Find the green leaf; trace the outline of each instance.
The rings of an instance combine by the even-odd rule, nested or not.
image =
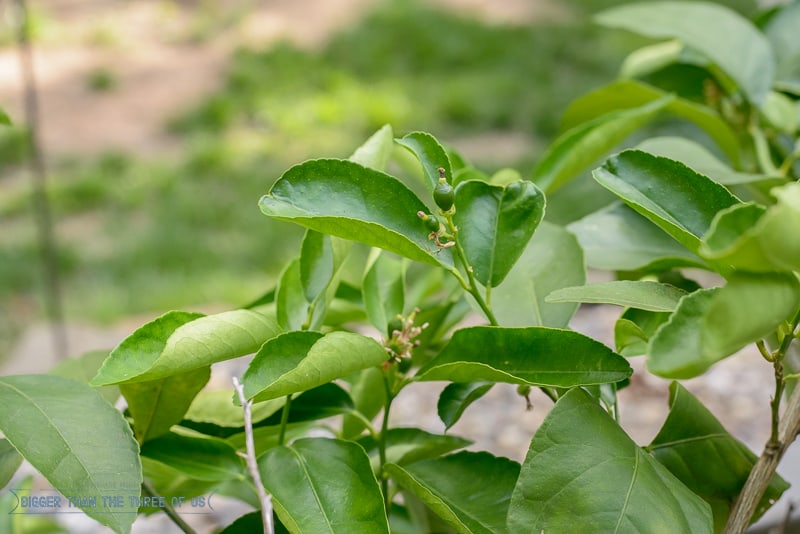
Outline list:
[[[387,326],[398,314],[402,314],[404,306],[405,290],[405,266],[403,262],[383,252],[381,252],[372,256],[362,284],[363,299],[368,319],[371,324],[386,336],[391,335],[387,330]]]
[[[391,126],[387,124],[377,131],[350,156],[349,160],[367,167],[380,171],[385,171],[391,156],[394,145],[394,135]]]
[[[671,285],[652,281],[631,281],[623,280],[572,287],[562,288],[551,293],[545,300],[549,302],[565,302],[604,303],[653,311],[670,311],[674,310],[680,299],[686,292]]]
[[[649,221],[628,207],[620,203],[616,203],[567,226],[570,232],[574,233],[584,251],[587,266],[596,269],[616,271],[656,271],[681,266],[704,267],[703,261]]]
[[[140,444],[159,436],[167,433],[173,425],[180,422],[196,395],[206,384],[210,378],[211,373],[210,366],[177,375],[152,381],[127,384],[120,385],[120,389],[127,402],[129,412],[134,420],[133,424],[135,436]]]
[[[447,523],[461,533],[501,534],[509,531],[505,525],[507,509],[520,468],[519,464],[506,458],[493,456],[486,452],[470,452],[464,451],[446,457],[415,463],[404,467],[389,463],[386,468],[390,475],[401,485],[419,498]]]
[[[350,394],[356,410],[370,421],[378,414],[385,404],[386,400],[386,394],[382,374],[379,368],[373,367],[361,371],[354,376],[347,379],[351,383]],[[342,437],[351,439],[359,435],[366,427],[361,419],[351,416],[345,416],[342,425]]]
[[[57,364],[48,374],[70,378],[87,383],[96,375],[98,370],[110,353],[106,350],[98,350],[88,352],[77,358],[72,358],[66,359]],[[97,391],[113,406],[120,396],[120,391],[118,386],[106,386],[97,388]]]
[[[443,380],[457,382],[486,381],[541,386],[562,387],[617,382],[628,377],[632,372],[626,360],[599,342],[573,331],[540,327],[518,328],[507,328],[479,326],[457,330],[442,352],[420,369],[414,380],[424,381]]]
[[[671,382],[670,387],[670,412],[658,434],[647,448],[655,458],[685,484],[688,488],[708,502],[714,513],[715,530],[720,533],[727,520],[729,513],[758,458],[747,447],[729,434],[708,409],[689,392],[677,382]],[[761,516],[781,495],[790,486],[776,473],[760,502],[753,520]]]
[[[577,387],[560,398],[534,436],[514,490],[508,512],[508,531],[513,532],[675,532],[712,533],[712,516],[708,505],[685,486],[664,467],[633,442],[588,393]]]
[[[136,516],[136,508],[130,505],[129,496],[139,496],[142,477],[139,449],[129,425],[118,411],[111,406],[95,391],[85,384],[60,377],[45,375],[0,376],[0,430],[14,447],[35,468],[63,495],[76,495],[97,498],[98,507],[82,507],[87,515],[118,533],[128,533]],[[124,500],[121,507],[110,507],[103,504],[102,497],[116,497],[122,495]]]
[[[715,215],[719,211],[739,203],[724,187],[678,162],[636,150],[628,150],[610,158],[599,168],[594,171],[593,176],[599,183],[619,196],[625,203],[657,225],[692,252],[696,252],[702,237],[708,230]]]
[[[276,291],[275,297],[277,322],[281,329],[287,331],[303,329],[309,319],[309,303],[306,299],[302,280],[300,259],[295,259],[288,264],[281,274]]]
[[[678,39],[710,59],[739,85],[741,89],[754,104],[762,105],[771,87],[775,72],[775,63],[769,42],[748,20],[726,7],[706,2],[673,2],[664,1],[627,5],[610,9],[597,15],[594,19],[604,26],[623,29],[645,36],[660,39]]]
[[[347,391],[333,383],[325,383],[300,394],[291,401],[288,420],[289,423],[294,423],[317,420],[353,412],[354,404]],[[256,426],[281,425],[283,413],[275,413]]]
[[[767,96],[766,100],[760,110],[762,116],[768,125],[776,129],[780,132],[785,133],[790,135],[794,134],[798,127],[799,113],[794,100],[781,93],[774,91],[770,91]]]
[[[795,274],[777,273],[755,274],[740,272],[730,277],[727,285],[719,289],[709,305],[702,319],[700,338],[703,356],[712,359],[720,359],[733,353],[750,343],[764,338],[775,332],[782,323],[793,318],[800,306],[800,283]]]
[[[413,153],[419,161],[422,166],[426,186],[431,194],[438,183],[439,177],[438,168],[444,168],[446,177],[448,182],[453,183],[453,178],[450,161],[446,151],[432,135],[424,132],[412,132],[402,138],[396,139],[396,142]]]
[[[657,88],[634,80],[620,80],[595,90],[573,101],[567,109],[562,120],[562,129],[572,128],[603,115],[614,111],[634,109],[659,100],[669,94]],[[712,109],[681,98],[675,98],[664,106],[665,112],[693,123],[707,133],[734,164],[739,162],[739,143],[737,135],[719,114]]]
[[[11,125],[11,121],[9,117],[5,111],[1,108],[0,109],[0,124]]]
[[[491,185],[480,181],[468,181],[459,185],[456,191],[455,204],[457,209],[453,219],[458,229],[458,239],[476,278],[485,286],[493,287],[500,284],[522,254],[543,216],[545,207],[545,196],[532,182],[518,181],[504,187]]]
[[[797,29],[800,25],[800,4],[796,2],[791,2],[784,5],[769,21],[765,29],[766,36],[772,45],[772,49],[776,56],[777,63],[776,70],[776,79],[780,82],[794,85],[796,87],[800,87],[800,67],[798,67],[798,58],[800,58],[800,44],[797,39]]]
[[[243,407],[234,405],[233,398],[235,394],[234,389],[228,390],[203,390],[196,395],[183,418],[191,422],[212,424],[220,427],[243,428],[244,424]],[[253,424],[257,424],[279,411],[285,403],[285,399],[281,398],[254,404],[251,409],[251,416]]]
[[[449,430],[459,419],[468,406],[485,395],[493,386],[493,382],[473,382],[459,383],[455,382],[447,385],[441,393],[437,403],[437,412],[441,420],[445,425],[445,429]]]
[[[636,356],[646,354],[649,340],[660,326],[669,319],[671,313],[663,312],[653,312],[632,308],[625,310],[615,324],[614,332],[615,346],[618,353],[626,357]]]
[[[0,439],[0,488],[4,488],[10,481],[22,463],[23,458],[10,442],[6,439]]]
[[[305,293],[306,300],[311,304],[325,290],[334,273],[334,266],[333,249],[331,244],[330,237],[312,230],[308,230],[305,235],[301,246],[300,267],[300,280]]]
[[[565,287],[583,284],[586,276],[582,249],[575,237],[561,227],[544,221],[539,226],[520,258],[513,267],[502,284],[492,290],[491,297],[492,308],[496,318],[500,324],[511,327],[534,326],[544,326],[558,328],[565,328],[577,309],[577,304],[547,303],[545,297],[553,291]]]
[[[429,232],[417,215],[418,211],[428,211],[424,203],[410,190],[398,180],[384,173],[345,160],[312,160],[291,168],[274,184],[269,194],[262,197],[259,203],[262,213],[277,219],[289,221],[321,232],[382,248],[408,258],[435,265],[452,266],[451,251],[439,249],[427,236]]]
[[[454,450],[468,446],[473,442],[457,436],[433,434],[417,428],[392,428],[387,431],[385,439],[385,445],[386,463],[405,465],[441,456]],[[362,446],[370,457],[374,472],[380,473],[379,444],[373,436],[367,434],[356,442]]]
[[[143,443],[141,452],[142,456],[166,465],[184,475],[196,480],[207,481],[244,480],[244,460],[237,455],[235,449],[223,440],[208,438],[191,437],[171,432]]]
[[[791,183],[779,188],[774,188],[771,192],[778,200],[777,204],[771,206],[767,209],[755,204],[746,204],[729,208],[720,212],[714,220],[709,231],[704,238],[699,251],[702,256],[718,263],[738,269],[757,272],[792,271],[800,270],[800,236],[795,232],[790,232],[786,229],[800,227],[800,183]]]
[[[306,331],[296,331],[287,333],[270,340],[259,350],[244,375],[242,381],[247,398],[253,398],[257,401],[267,400],[310,389],[366,368],[379,365],[387,361],[388,356],[382,346],[370,338],[349,332],[333,332],[324,336],[318,332]]]
[[[353,442],[321,438],[298,439],[290,445],[279,446],[269,450],[257,460],[265,487],[271,493],[276,514],[291,532],[328,533],[389,533],[388,523],[379,486],[364,450]]]
[[[139,328],[115,348],[92,381],[91,385],[102,385],[148,381],[183,373],[218,362],[255,352],[266,340],[275,337],[280,331],[275,318],[250,310],[241,309],[208,316],[196,313],[170,312]]]
[[[667,95],[659,99],[635,108],[613,111],[577,125],[556,139],[539,161],[533,172],[532,180],[547,193],[551,193],[579,173],[587,169],[620,143],[632,133],[657,116],[675,97]]]

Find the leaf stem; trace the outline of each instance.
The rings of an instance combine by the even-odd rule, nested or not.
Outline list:
[[[279,446],[284,444],[285,440],[285,435],[288,422],[291,405],[292,396],[290,394],[286,396],[286,400],[282,412],[278,442]]]
[[[163,503],[163,510],[168,517],[181,529],[181,531],[187,534],[196,534],[196,531],[184,521],[169,503],[165,499]],[[142,491],[148,496],[153,497],[157,497],[158,495],[154,488],[145,480],[142,483]]]
[[[265,487],[261,479],[256,457],[253,432],[251,406],[252,408],[252,400],[247,400],[244,393],[244,389],[238,378],[234,376],[232,381],[243,409],[245,424],[245,431],[246,453],[245,457],[249,471],[255,485],[261,507],[263,530],[265,534],[274,534],[274,529],[272,520],[273,510],[271,496],[266,493]]]
[[[386,444],[388,429],[390,408],[393,401],[393,396],[386,371],[383,374],[383,381],[386,397],[386,401],[380,435],[378,441],[379,462],[380,464],[379,469],[381,481],[381,487],[384,498],[384,504],[387,515],[389,511],[391,499],[388,492],[388,477],[384,470],[386,462]]]

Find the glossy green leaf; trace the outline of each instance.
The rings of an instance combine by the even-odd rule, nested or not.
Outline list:
[[[520,470],[519,464],[506,458],[493,456],[486,452],[469,452],[465,451],[441,458],[415,463],[404,467],[389,463],[386,468],[390,475],[402,486],[418,497],[440,517],[459,533],[470,533],[502,534],[506,532],[506,514],[511,495]]]
[[[456,382],[487,381],[541,386],[562,387],[617,382],[628,377],[632,372],[626,360],[602,344],[574,331],[540,327],[519,328],[479,327],[458,329],[442,352],[420,369],[414,380],[446,380]]]
[[[211,364],[255,352],[268,339],[275,337],[280,330],[274,318],[256,311],[240,309],[208,316],[196,313],[170,312],[139,328],[112,351],[92,381],[91,385],[102,385],[150,381],[182,373],[207,366]]]
[[[387,431],[385,447],[386,463],[405,465],[438,457],[455,450],[463,448],[472,444],[469,440],[457,436],[433,434],[417,428],[392,428]],[[370,457],[374,470],[378,473],[379,465],[379,448],[377,440],[370,434],[358,440],[359,445],[363,447]]]
[[[58,363],[48,374],[70,378],[87,383],[96,375],[98,370],[109,354],[109,350],[98,350],[88,352],[77,358],[72,358],[66,359]],[[118,386],[106,386],[97,388],[97,390],[110,404],[114,405],[120,396],[120,391]]]
[[[573,128],[582,123],[589,121],[609,112],[636,108],[663,98],[667,93],[655,87],[633,80],[619,80],[586,94],[572,102],[565,112],[562,122],[562,129]],[[739,143],[736,134],[728,124],[711,108],[680,98],[675,98],[664,107],[665,112],[693,123],[707,133],[718,145],[729,159],[736,164],[739,160]]]
[[[594,171],[593,176],[599,183],[619,196],[625,203],[657,225],[692,252],[696,252],[702,237],[708,230],[715,215],[719,211],[740,202],[722,186],[676,161],[635,150],[628,150],[610,158],[599,168]]]
[[[788,271],[800,270],[800,235],[787,229],[800,227],[800,184],[793,183],[770,191],[779,201],[767,209],[755,204],[746,204],[730,208],[719,213],[702,243],[699,252],[706,258],[737,269],[757,272]]]
[[[635,308],[652,311],[670,311],[674,310],[680,299],[686,292],[671,285],[652,281],[635,281],[621,280],[560,289],[553,292],[545,299],[549,302],[566,302],[603,303]]]
[[[710,302],[701,324],[701,344],[703,355],[709,358],[719,359],[732,354],[748,344],[764,338],[773,333],[784,322],[792,319],[800,306],[800,283],[795,274],[779,273],[754,274],[739,272],[729,278],[728,284],[721,288]]]
[[[543,221],[529,242],[522,255],[511,270],[502,284],[492,290],[491,301],[494,314],[500,324],[513,327],[532,326],[544,326],[558,328],[565,328],[577,309],[577,305],[569,303],[546,303],[545,297],[553,291],[565,287],[584,284],[586,275],[582,248],[573,235],[562,227]]]
[[[531,237],[542,219],[545,207],[545,196],[532,182],[518,181],[504,187],[491,185],[480,181],[468,181],[459,185],[456,191],[455,203],[457,208],[454,219],[458,232],[458,238],[475,276],[483,285],[493,287],[500,284],[522,254]]]
[[[5,487],[16,473],[22,462],[23,458],[10,442],[6,439],[0,439],[0,489]]]
[[[247,398],[253,398],[257,401],[267,400],[310,389],[366,368],[379,365],[387,361],[388,356],[382,346],[370,338],[349,332],[333,332],[324,336],[318,332],[306,331],[296,331],[287,333],[268,341],[256,355],[245,373],[242,381]]]
[[[771,87],[775,72],[775,62],[768,40],[748,20],[726,7],[707,2],[661,1],[626,5],[610,9],[597,15],[594,19],[604,26],[623,29],[649,37],[660,39],[678,39],[710,59],[739,85],[741,89],[754,104],[761,105]]]
[[[453,178],[450,161],[446,151],[432,135],[424,132],[412,132],[402,138],[396,139],[396,142],[413,153],[419,161],[422,166],[425,184],[431,194],[438,183],[439,176],[438,169],[444,167],[447,180],[452,184]]]
[[[632,133],[657,116],[675,98],[669,94],[661,98],[638,107],[613,111],[577,125],[556,139],[539,161],[533,172],[532,180],[547,193],[551,193],[579,173],[587,169],[620,143]]]
[[[372,258],[362,283],[364,304],[369,322],[385,336],[392,334],[386,330],[389,322],[395,319],[398,314],[402,314],[404,306],[405,290],[405,267],[402,261],[381,252]]]
[[[567,227],[577,238],[584,251],[587,266],[597,269],[617,271],[657,271],[669,268],[686,266],[701,267],[705,265],[703,261],[642,216],[623,204],[616,203],[571,224]]]
[[[173,425],[180,422],[197,394],[206,384],[210,378],[211,372],[210,367],[205,367],[196,370],[152,381],[134,383],[121,385],[120,389],[127,402],[129,411],[134,420],[133,424],[135,437],[140,444],[159,436],[167,433]]]
[[[143,443],[141,452],[142,456],[161,463],[168,466],[182,474],[196,480],[209,481],[222,481],[231,479],[244,480],[245,465],[243,459],[236,454],[236,450],[223,440],[208,438],[191,437],[171,432]]]
[[[63,495],[77,495],[96,498],[99,506],[82,508],[87,515],[118,533],[128,533],[136,516],[136,508],[131,506],[128,496],[139,496],[142,477],[139,449],[129,425],[118,411],[111,406],[95,391],[85,384],[60,377],[45,375],[0,376],[0,430],[14,447],[35,468]],[[102,497],[114,497],[123,496],[122,506],[112,508],[103,504]]]
[[[296,223],[320,232],[382,248],[408,258],[430,264],[452,266],[451,251],[439,249],[427,236],[429,232],[417,215],[418,211],[428,211],[424,203],[410,190],[398,180],[384,173],[345,160],[312,160],[291,168],[274,184],[269,194],[262,197],[259,203],[262,212],[271,217]]]
[[[388,522],[384,508],[382,495],[366,454],[360,446],[352,442],[320,438],[298,440],[290,444],[272,448],[258,459],[260,472],[266,489],[271,493],[276,514],[291,532],[328,533],[389,533]]]
[[[437,404],[437,412],[441,420],[445,425],[445,429],[448,430],[458,421],[468,406],[485,395],[493,386],[493,382],[470,382],[462,383],[454,382],[446,386],[440,395]]]
[[[377,131],[349,157],[349,160],[367,167],[380,171],[385,171],[391,156],[394,146],[394,135],[391,126],[387,124]]]
[[[695,534],[713,532],[711,511],[708,505],[685,486],[663,466],[633,442],[588,393],[576,387],[560,398],[534,436],[519,475],[508,512],[508,531],[513,532],[612,532],[622,533],[689,532]]]
[[[726,522],[731,509],[757,459],[756,455],[743,444],[730,435],[709,410],[688,391],[676,381],[670,384],[670,412],[658,434],[647,448],[655,458],[685,484],[688,488],[708,502],[714,513],[715,530],[720,533]],[[756,511],[754,520],[761,516],[781,495],[790,486],[781,477],[775,474]]]

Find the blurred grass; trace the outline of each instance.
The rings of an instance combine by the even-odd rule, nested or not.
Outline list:
[[[196,108],[168,120],[170,131],[183,140],[185,149],[177,161],[143,161],[127,154],[111,154],[95,159],[63,162],[54,173],[50,192],[55,211],[68,318],[108,322],[125,314],[190,307],[209,302],[240,305],[270,287],[288,257],[294,256],[301,229],[267,219],[257,210],[256,201],[287,166],[310,157],[345,157],[383,123],[391,123],[397,133],[425,129],[446,142],[495,131],[513,132],[530,141],[530,149],[516,161],[501,162],[528,173],[542,146],[555,135],[561,113],[572,98],[613,79],[621,59],[633,40],[589,25],[588,13],[620,2],[589,0],[564,2],[572,14],[569,20],[520,26],[491,25],[429,8],[415,1],[401,0],[381,4],[357,25],[333,37],[328,46],[312,52],[283,43],[263,51],[241,50],[233,57],[225,87]],[[18,310],[36,308],[38,255],[31,226],[26,184],[13,178],[14,163],[20,161],[19,133],[12,129],[1,134],[0,156],[11,176],[0,183],[0,266],[0,355],[30,316]]]

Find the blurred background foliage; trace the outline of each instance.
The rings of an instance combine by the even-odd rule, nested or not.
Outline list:
[[[589,14],[622,2],[618,0],[569,0],[562,2],[566,16],[523,25],[493,24],[427,5],[420,0],[396,0],[377,3],[358,23],[334,35],[324,46],[309,51],[285,42],[261,50],[241,49],[234,54],[223,87],[194,108],[164,118],[164,125],[183,147],[176,156],[152,159],[132,153],[110,153],[95,157],[60,158],[51,168],[50,195],[55,212],[67,320],[112,321],[124,315],[193,307],[205,303],[238,306],[270,287],[286,259],[294,255],[300,234],[296,228],[265,218],[255,203],[286,167],[310,157],[345,157],[375,130],[389,122],[398,134],[422,129],[453,145],[488,172],[509,165],[528,175],[539,154],[558,131],[559,117],[571,99],[614,78],[620,61],[638,42],[592,26]],[[27,182],[18,178],[24,157],[24,137],[19,126],[0,131],[0,354],[4,353],[25,324],[40,317],[38,256]],[[213,37],[216,30],[248,15],[240,9],[225,18],[204,2],[187,37],[188,44]],[[85,84],[95,92],[113,91],[121,81],[105,69],[91,70]],[[47,29],[59,26],[40,5],[33,13],[34,38],[46,39]],[[97,42],[114,45],[114,30],[97,31]],[[724,3],[746,13],[754,7],[750,1],[734,0]],[[0,35],[0,46],[14,46],[7,32]]]

